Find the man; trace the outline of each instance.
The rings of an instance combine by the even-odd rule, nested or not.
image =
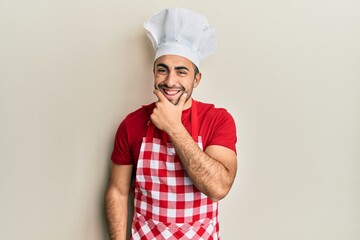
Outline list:
[[[154,94],[159,98],[157,102],[143,107],[130,114],[122,121],[116,134],[108,186],[105,195],[105,208],[110,239],[126,239],[126,233],[129,192],[133,189],[134,197],[134,212],[131,239],[219,239],[218,201],[227,195],[235,178],[237,166],[236,148],[236,132],[234,120],[225,109],[216,108],[212,105],[199,102],[192,99],[192,92],[199,84],[202,76],[198,69],[201,61],[216,49],[215,31],[203,16],[188,10],[179,8],[170,8],[162,11],[144,23],[156,52],[154,64]]]

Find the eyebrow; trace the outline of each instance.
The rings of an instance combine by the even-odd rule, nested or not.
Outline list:
[[[166,64],[160,63],[156,65],[156,69],[158,67],[162,67],[168,70],[169,70],[169,68]]]
[[[178,66],[173,69],[178,70],[185,70],[189,71],[189,69],[187,67],[183,66]],[[160,63],[155,66],[157,67],[162,67],[168,70],[169,70],[169,68],[166,64]]]
[[[183,66],[179,66],[174,68],[176,69],[174,70],[185,70],[189,71],[189,69],[187,67]]]

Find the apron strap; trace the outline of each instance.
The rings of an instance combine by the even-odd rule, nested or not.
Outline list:
[[[198,140],[198,122],[197,107],[197,103],[196,101],[192,99],[191,120],[191,126],[192,124],[191,133],[192,137],[196,143]],[[149,119],[148,124],[148,125],[146,137],[149,138],[153,137],[155,129],[155,125]],[[151,108],[150,111],[151,113],[153,110],[153,108]]]
[[[191,134],[195,142],[199,141],[198,140],[198,121],[197,106],[197,102],[194,100],[192,100],[192,104],[191,121],[192,128],[191,130]]]

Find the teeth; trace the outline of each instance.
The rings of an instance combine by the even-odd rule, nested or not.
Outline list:
[[[178,93],[180,91],[178,90],[164,90],[166,94],[170,95],[174,95]]]

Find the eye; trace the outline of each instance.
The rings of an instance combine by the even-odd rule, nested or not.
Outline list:
[[[167,72],[168,71],[164,68],[157,68],[157,73],[162,74],[166,74]]]
[[[184,76],[188,73],[185,71],[178,71],[178,74],[182,76]]]

